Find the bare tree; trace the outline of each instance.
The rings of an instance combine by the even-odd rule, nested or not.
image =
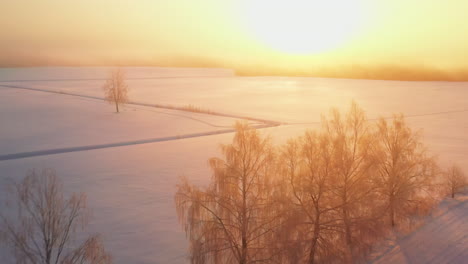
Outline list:
[[[119,105],[123,104],[128,103],[128,86],[125,81],[125,72],[122,68],[118,68],[111,71],[109,79],[104,84],[103,88],[105,95],[105,100],[111,103],[115,104],[116,112],[119,113]]]
[[[40,172],[31,170],[22,182],[14,184],[12,190],[12,200],[8,205],[10,210],[1,213],[1,234],[8,247],[12,249],[14,263],[33,264],[39,263],[50,264],[104,264],[111,263],[110,255],[105,251],[98,235],[92,235],[79,244],[76,236],[78,230],[82,229],[87,222],[89,213],[86,209],[86,197],[82,194],[73,194],[69,199],[65,199],[62,193],[62,186],[54,171],[50,169],[45,169]]]
[[[246,123],[237,123],[235,136],[232,144],[222,146],[222,151],[225,159],[213,158],[209,162],[213,172],[213,178],[211,184],[205,189],[200,189],[190,184],[185,180],[179,185],[175,198],[178,215],[190,240],[192,263],[235,263],[244,264],[258,262],[274,262],[268,244],[272,242],[273,233],[276,227],[280,213],[274,210],[273,202],[274,180],[272,176],[274,172],[272,164],[274,158],[270,141],[266,138],[262,138],[255,129],[250,129]]]
[[[403,116],[399,115],[388,121],[382,118],[377,125],[378,130],[376,136],[378,144],[374,145],[375,154],[378,164],[378,168],[377,177],[375,177],[375,185],[377,190],[383,198],[391,226],[394,227],[398,218],[403,219],[415,210],[420,210],[425,208],[429,199],[428,192],[432,186],[432,182],[437,172],[437,167],[433,158],[428,156],[422,143],[421,143],[419,134],[412,131],[406,124]]]
[[[343,240],[345,243],[345,262],[350,263],[354,262],[354,257],[360,246],[358,242],[357,236],[362,235],[364,230],[357,229],[358,226],[365,227],[371,227],[374,221],[369,221],[373,216],[368,201],[372,193],[371,191],[372,187],[370,178],[374,164],[370,149],[373,143],[372,128],[367,119],[363,110],[353,101],[348,112],[342,115],[337,109],[332,109],[330,117],[323,120],[323,132],[329,139],[331,146],[331,164],[330,174],[332,175],[330,180],[334,186],[333,191],[336,201],[334,207],[337,207],[338,216],[336,217],[342,225],[343,231]],[[362,225],[363,220],[369,223],[366,225]]]
[[[462,170],[456,165],[452,165],[445,173],[445,183],[448,190],[452,198],[455,198],[455,195],[461,191],[468,186],[468,181]]]
[[[331,212],[337,208],[330,207],[330,178],[332,171],[332,157],[331,144],[328,137],[324,134],[309,131],[303,136],[298,139],[289,141],[283,148],[281,159],[283,166],[282,172],[285,182],[289,187],[291,210],[295,210],[291,216],[295,220],[288,225],[283,226],[291,238],[285,241],[285,246],[292,243],[296,249],[300,248],[300,252],[290,256],[287,263],[317,263],[324,262],[329,256],[334,254],[333,237],[330,233],[336,233],[335,227],[336,221],[331,218]]]
[[[283,215],[287,218],[285,222],[276,233],[277,246],[282,252],[279,263],[300,263],[305,257],[306,238],[303,237],[303,233],[298,228],[305,217],[301,206],[293,206],[295,199],[292,195],[292,188],[291,181],[297,177],[301,161],[301,145],[298,139],[290,139],[280,150],[280,155],[278,161],[278,171],[280,175],[282,190],[283,201],[287,204],[288,209],[284,211]]]

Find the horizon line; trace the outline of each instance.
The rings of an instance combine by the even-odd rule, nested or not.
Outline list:
[[[213,69],[228,70],[232,71],[234,76],[243,77],[287,77],[310,78],[348,79],[357,80],[371,80],[394,81],[415,81],[422,82],[426,81],[453,82],[468,82],[468,68],[461,68],[454,70],[444,70],[433,67],[404,66],[391,64],[364,66],[357,64],[353,64],[342,66],[316,68],[312,70],[280,68],[254,66],[236,67],[231,67],[217,63],[194,64],[190,63],[169,64],[163,63],[159,64],[151,63],[65,63],[50,63],[10,64],[0,64],[0,69],[33,68],[110,68],[114,67],[135,68],[180,68],[203,69]]]

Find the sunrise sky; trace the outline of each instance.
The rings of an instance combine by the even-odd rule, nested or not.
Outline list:
[[[75,65],[131,65],[229,67],[247,74],[251,71],[292,74],[339,71],[338,69],[386,69],[390,67],[417,70],[437,69],[447,71],[461,70],[467,67],[468,41],[468,23],[466,19],[468,1],[462,0],[263,0],[88,0],[73,1],[52,0],[1,0],[0,5],[0,66]]]

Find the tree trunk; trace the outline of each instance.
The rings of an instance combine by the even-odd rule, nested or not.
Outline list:
[[[309,254],[309,264],[313,264],[315,260],[316,249],[320,231],[320,212],[319,214],[317,209],[317,215],[315,220],[314,229],[314,236],[313,236],[311,248]]]
[[[247,262],[247,246],[246,239],[244,236],[242,239],[242,255],[239,263],[242,264],[246,264]]]
[[[343,218],[345,230],[345,238],[347,247],[346,258],[346,263],[353,263],[353,248],[351,232],[351,225],[349,220],[348,211],[346,204],[343,207],[342,214],[343,212]]]
[[[390,197],[389,206],[390,207],[389,210],[389,214],[392,228],[395,227],[394,205],[394,202],[392,197]]]
[[[119,113],[119,109],[118,102],[115,103],[116,107],[116,112]]]
[[[309,255],[309,264],[314,264],[316,251],[317,243],[317,238],[314,238],[312,242],[311,249]]]
[[[246,191],[247,185],[246,186],[247,176],[245,170],[244,171],[242,179],[242,210],[242,221],[241,240],[242,244],[241,253],[240,264],[246,264],[247,262],[247,224],[248,226],[247,219],[247,195]]]
[[[47,246],[46,249],[46,258],[45,262],[46,264],[50,264],[51,262],[51,252],[48,248]]]
[[[347,250],[345,258],[345,262],[348,263],[352,263],[353,261],[353,253],[352,255],[353,249],[351,231],[351,224],[349,218],[348,206],[347,191],[348,188],[346,183],[345,182],[344,191],[342,195],[342,215],[345,232],[345,238]]]

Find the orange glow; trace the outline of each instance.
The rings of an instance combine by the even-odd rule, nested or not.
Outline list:
[[[389,72],[371,74],[383,68],[393,68],[397,71],[425,72],[442,71],[452,75],[467,71],[468,24],[465,19],[468,1],[464,0],[305,0],[156,0],[128,1],[98,0],[67,1],[51,0],[1,0],[0,5],[0,36],[0,67],[23,66],[66,65],[71,66],[106,65],[219,67],[232,68],[239,72],[274,74],[316,75],[318,71],[323,76],[331,76],[387,78]],[[361,70],[362,74],[342,74]]]

